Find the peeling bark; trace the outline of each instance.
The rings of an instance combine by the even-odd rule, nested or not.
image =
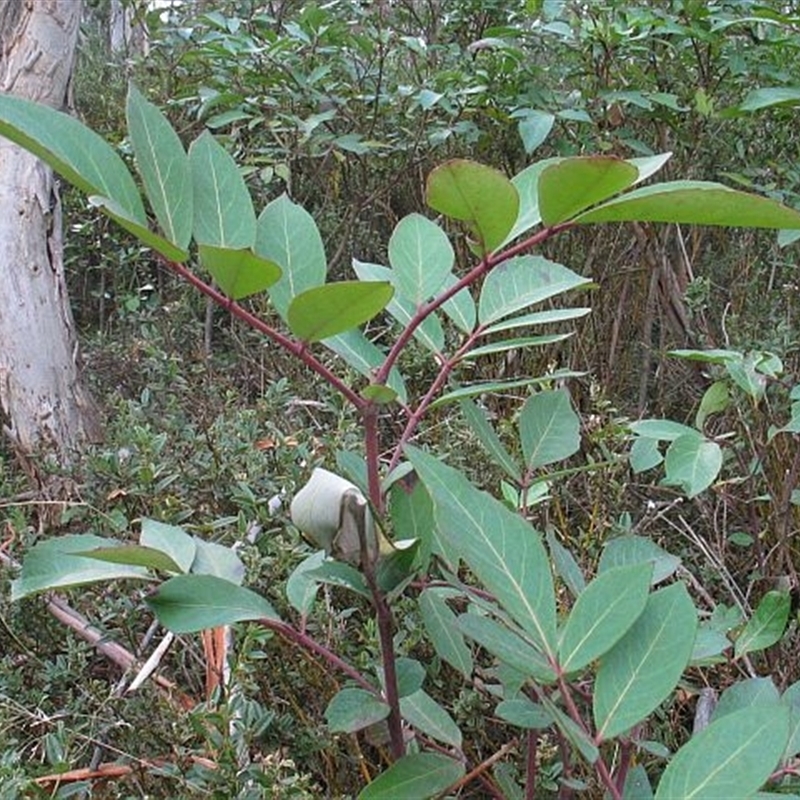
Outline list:
[[[0,137],[0,272],[3,281],[0,296],[0,414],[3,430],[22,459],[43,451],[63,465],[89,440],[98,438],[101,427],[98,410],[81,381],[77,336],[67,295],[62,253],[60,200],[52,173],[40,160]],[[73,67],[82,5],[80,0],[0,0],[0,90],[59,108],[65,107]]]

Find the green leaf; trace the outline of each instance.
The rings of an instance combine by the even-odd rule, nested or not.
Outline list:
[[[651,584],[656,585],[674,574],[682,562],[679,557],[672,555],[647,538],[634,535],[624,535],[613,538],[606,543],[603,549],[598,566],[598,574],[625,565],[646,563],[652,565],[652,577]]]
[[[447,756],[436,753],[415,753],[401,758],[369,784],[358,796],[358,800],[420,800],[424,800],[439,795],[463,776],[465,771],[461,762]]]
[[[309,570],[309,577],[321,583],[348,589],[367,599],[372,599],[372,595],[361,572],[349,564],[334,560],[325,560],[318,568]]]
[[[379,368],[385,359],[386,354],[370,341],[366,337],[362,331],[357,329],[353,329],[324,340],[323,344],[339,356],[350,366],[358,372],[368,378],[372,378],[375,370]],[[387,385],[396,392],[401,402],[405,403],[407,399],[407,393],[402,377],[394,367],[390,372]]]
[[[788,709],[790,720],[790,733],[787,745],[783,756],[784,760],[788,759],[796,755],[800,750],[800,681],[794,683],[786,689],[781,697],[781,704]]]
[[[715,721],[729,714],[756,707],[777,707],[780,703],[781,698],[775,685],[770,677],[741,680],[727,688],[723,693],[713,711],[711,720]]]
[[[437,740],[453,747],[460,748],[462,743],[462,733],[448,712],[423,690],[419,689],[415,692],[400,698],[400,711],[403,718],[421,732]]]
[[[566,321],[583,317],[590,313],[591,309],[583,307],[574,308],[556,309],[536,312],[512,318],[485,328],[482,332],[483,336],[517,328]]]
[[[486,451],[492,458],[496,464],[502,468],[508,476],[518,483],[522,480],[520,469],[503,444],[481,408],[471,400],[465,399],[458,404],[467,423]]]
[[[697,181],[675,181],[648,186],[635,190],[581,215],[574,221],[580,224],[631,221],[782,229],[800,229],[800,213],[773,200],[732,189],[721,184]]]
[[[723,412],[730,406],[730,393],[728,388],[728,384],[724,381],[717,381],[708,387],[704,393],[695,418],[695,425],[699,430],[703,429],[706,420],[711,414]]]
[[[100,136],[73,117],[50,108],[9,94],[0,94],[0,134],[40,158],[65,179],[87,195],[97,195],[109,198],[123,211],[126,217],[142,226],[147,226],[147,218],[140,194],[129,171],[116,151]]]
[[[329,729],[334,732],[354,733],[379,722],[386,718],[390,712],[390,707],[376,694],[361,688],[344,688],[335,695],[327,706],[324,716]]]
[[[466,644],[463,637],[456,627],[456,615],[448,606],[444,599],[435,589],[430,588],[423,591],[419,598],[419,609],[423,624],[438,655],[468,679],[472,675],[473,665],[471,650]]]
[[[343,281],[310,288],[295,296],[288,308],[287,323],[292,332],[300,339],[307,342],[317,342],[351,329],[371,319],[383,310],[392,297],[394,289],[388,282]]]
[[[166,239],[150,230],[146,222],[142,223],[134,220],[124,208],[111,199],[97,195],[89,195],[88,200],[91,205],[99,209],[119,225],[137,238],[147,246],[160,253],[170,260],[180,263],[186,261],[189,257],[189,252],[178,248]]]
[[[747,709],[727,715],[711,724],[695,736],[677,752],[663,773],[656,792],[656,800],[671,800],[679,797],[683,800],[728,800],[735,797],[750,797],[767,780],[778,763],[788,738],[788,711],[783,708],[768,707]]]
[[[664,483],[679,486],[689,498],[696,496],[710,486],[718,476],[722,465],[722,451],[717,443],[706,440],[696,432],[679,437],[672,442],[667,450],[665,458],[665,476]]]
[[[727,373],[738,387],[754,400],[760,400],[765,394],[767,382],[765,376],[758,368],[762,353],[749,353],[745,356],[726,361],[725,366]]]
[[[672,155],[671,151],[651,156],[642,157],[627,159],[628,163],[634,166],[638,172],[638,176],[635,184],[641,183],[663,168]]]
[[[392,527],[396,538],[401,540],[417,539],[420,543],[419,560],[420,568],[424,571],[430,563],[431,554],[437,554],[445,563],[454,567],[458,562],[457,550],[441,537],[434,524],[433,505],[429,495],[423,483],[416,481],[410,491],[400,483],[393,484],[390,493],[390,504]]]
[[[526,729],[543,730],[553,725],[552,715],[541,705],[533,702],[526,697],[522,697],[501,701],[494,710],[497,716],[514,726]]]
[[[233,300],[238,300],[260,292],[275,284],[281,278],[281,269],[274,263],[258,256],[248,249],[232,249],[215,247],[208,245],[199,245],[199,261],[212,276],[222,291]]]
[[[388,247],[389,260],[396,277],[394,284],[399,294],[415,306],[419,306],[441,290],[455,263],[455,254],[446,234],[440,227],[420,214],[415,213],[405,217],[398,223],[391,236]]]
[[[216,577],[237,585],[241,585],[244,579],[245,571],[244,565],[235,551],[231,548],[218,543],[205,541],[195,536],[193,538],[196,548],[196,554],[191,566],[190,573],[197,575],[208,575]]]
[[[692,361],[698,361],[703,363],[724,364],[731,360],[742,359],[742,352],[736,351],[717,349],[700,350],[692,349],[677,349],[669,351],[670,356]]]
[[[498,341],[472,349],[463,355],[463,360],[470,361],[478,357],[506,352],[513,350],[521,350],[534,347],[546,346],[563,341],[573,336],[573,332],[557,334],[548,334],[526,337],[519,337],[512,339]]]
[[[190,633],[242,621],[264,619],[280,619],[272,607],[264,598],[252,591],[215,576],[207,575],[179,575],[168,580],[152,595],[147,598],[146,602],[164,626],[175,633]]]
[[[519,633],[508,626],[502,624],[489,617],[474,613],[466,613],[457,617],[457,626],[460,631],[502,662],[520,672],[525,678],[532,677],[542,684],[555,682],[555,674],[550,664],[542,653]]]
[[[270,290],[270,297],[280,316],[285,320],[291,300],[305,290],[324,284],[327,271],[327,263],[323,243],[317,226],[312,216],[300,206],[294,203],[284,194],[268,204],[258,217],[255,250],[256,254],[279,265],[282,270],[282,278]]]
[[[519,256],[506,261],[491,271],[484,282],[479,299],[478,314],[481,325],[487,325],[510,315],[520,310],[576,288],[588,286],[590,282],[563,266],[539,256]]]
[[[642,437],[636,437],[633,442],[630,453],[630,465],[634,474],[639,474],[655,467],[662,463],[664,459],[660,451],[659,440]]]
[[[475,326],[477,313],[474,300],[468,288],[464,288],[443,304],[440,308],[456,326],[466,333],[471,333]],[[447,290],[459,280],[452,273],[446,279],[442,289]]]
[[[673,441],[682,436],[689,435],[700,436],[699,432],[694,428],[670,420],[650,419],[630,423],[629,427],[632,432],[639,436],[660,441]]]
[[[11,582],[11,598],[12,602],[36,593],[109,580],[131,578],[146,580],[151,578],[147,570],[141,567],[104,562],[77,554],[96,548],[106,548],[113,545],[112,541],[89,533],[51,538],[37,543],[24,557],[19,577]]]
[[[523,143],[526,154],[530,155],[537,147],[543,143],[551,131],[555,121],[555,116],[548,112],[544,112],[535,110],[531,110],[518,122],[518,131]]]
[[[630,628],[645,608],[651,581],[652,565],[645,563],[618,567],[605,572],[593,580],[578,597],[562,630],[559,651],[560,665],[565,672],[576,672],[604,654],[613,647]]]
[[[429,174],[426,186],[426,201],[431,208],[452,218],[466,222],[483,252],[491,252],[504,240],[514,224],[518,214],[519,200],[516,188],[502,173],[490,167],[467,160],[454,159],[439,166]]]
[[[577,452],[580,446],[580,420],[573,410],[568,393],[564,390],[545,390],[528,398],[520,412],[519,421],[520,439],[527,470],[534,470],[564,459]]]
[[[638,169],[630,163],[616,157],[600,155],[568,158],[550,166],[542,172],[538,182],[539,204],[543,225],[550,226],[571,219],[584,210],[615,195],[632,185],[638,178]]]
[[[800,87],[779,86],[777,87],[767,87],[751,90],[746,97],[738,107],[740,111],[750,112],[757,111],[776,106],[783,105],[793,106],[800,103]]]
[[[582,593],[586,586],[585,578],[581,569],[571,552],[558,541],[552,528],[548,527],[546,534],[548,546],[556,573],[560,576],[575,599]]]
[[[426,487],[434,503],[436,525],[442,535],[450,541],[487,589],[513,618],[527,631],[546,654],[555,654],[556,626],[555,597],[548,556],[542,543],[540,534],[496,499],[472,486],[462,474],[420,450],[407,446],[406,453]]]
[[[177,572],[189,572],[196,557],[197,547],[195,540],[180,527],[167,524],[148,518],[143,518],[141,524],[140,545],[159,550],[170,557],[177,566]]]
[[[128,92],[126,110],[129,135],[140,175],[151,206],[166,238],[182,250],[186,250],[191,239],[193,224],[193,201],[192,178],[189,160],[178,136],[166,118],[156,106],[147,101],[131,83]]]
[[[325,550],[319,550],[306,558],[295,568],[289,576],[286,583],[286,593],[289,603],[303,616],[307,615],[312,607],[319,589],[320,584],[309,572],[318,568],[322,565],[326,557]]]
[[[588,764],[593,764],[599,759],[599,750],[589,733],[557,706],[549,696],[542,695],[542,703],[547,711],[551,713],[557,726]]]
[[[233,158],[216,140],[210,132],[206,131],[191,144],[189,151],[194,201],[194,214],[193,233],[197,243],[220,248],[245,249],[253,247],[256,237],[256,218],[251,199],[243,178]]]
[[[114,564],[123,564],[171,573],[182,573],[183,571],[170,556],[160,550],[139,545],[132,544],[107,547],[101,547],[79,552],[78,555]]]
[[[542,384],[548,384],[554,381],[583,376],[585,373],[561,369],[549,374],[535,377],[504,381],[492,381],[475,383],[462,386],[440,397],[430,405],[431,409],[449,403],[485,394],[499,394],[516,389]]]
[[[647,771],[643,764],[637,764],[631,768],[626,777],[622,800],[653,800],[653,793]]]
[[[611,651],[605,654],[600,664],[595,685],[593,708],[598,742],[610,739],[628,730],[642,720],[662,702],[676,686],[691,656],[697,625],[697,612],[683,583],[675,583],[650,595],[644,610],[633,625]]]
[[[748,653],[765,649],[779,641],[786,627],[791,605],[791,599],[788,592],[778,591],[770,591],[765,594],[752,617],[748,621],[741,633],[736,639],[734,652],[736,659]]]

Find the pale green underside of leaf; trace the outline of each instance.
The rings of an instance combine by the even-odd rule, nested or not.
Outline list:
[[[520,468],[501,441],[482,409],[475,403],[469,399],[465,399],[458,403],[467,423],[478,438],[486,451],[499,466],[515,481],[519,483],[522,477]]]
[[[404,756],[382,773],[357,795],[359,800],[427,800],[438,795],[461,778],[466,770],[462,762],[438,753],[423,752]]]
[[[418,730],[424,734],[453,747],[460,748],[462,744],[462,736],[459,728],[448,712],[423,690],[419,688],[417,691],[400,698],[400,711],[403,718]]]
[[[181,528],[154,520],[145,517],[141,522],[142,528],[140,538],[140,545],[159,550],[169,556],[178,566],[180,572],[188,572],[194,563],[197,551],[196,540]]]
[[[578,450],[580,445],[580,421],[572,406],[568,393],[564,390],[544,390],[528,398],[522,408],[519,419],[520,440],[527,470],[534,470],[567,458]]]
[[[509,319],[489,326],[483,330],[482,335],[484,336],[508,330],[524,327],[554,323],[576,319],[587,315],[591,312],[591,308],[577,307],[534,312]]]
[[[456,627],[456,615],[448,606],[444,599],[433,589],[425,589],[419,597],[419,608],[423,623],[438,655],[467,678],[472,674],[473,664],[471,652],[464,639]]]
[[[191,171],[188,158],[177,134],[157,107],[146,100],[134,86],[130,84],[126,106],[129,136],[132,144],[138,169],[151,206],[166,238],[184,251],[191,241],[193,222],[193,195]]]
[[[509,340],[504,340],[481,346],[467,352],[464,357],[464,360],[470,360],[477,357],[505,352],[512,350],[522,350],[528,348],[545,346],[563,341],[571,337],[573,332],[558,334],[545,334],[537,336],[521,337]]]
[[[386,718],[390,712],[390,708],[379,696],[362,688],[353,687],[340,690],[331,700],[325,711],[325,718],[329,729],[334,732],[354,733],[379,722]]]
[[[111,146],[97,134],[76,119],[46,106],[7,94],[0,94],[0,134],[42,159],[56,172],[87,195],[98,195],[112,199],[128,218],[142,226],[147,226],[147,217],[138,189],[124,162]]]
[[[695,181],[675,181],[640,188],[608,202],[577,217],[574,222],[583,224],[607,222],[640,221],[736,227],[747,227],[781,229],[800,229],[800,213],[770,199],[735,190],[718,183]]]

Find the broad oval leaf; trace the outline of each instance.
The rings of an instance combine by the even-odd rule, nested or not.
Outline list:
[[[305,290],[323,284],[327,273],[327,263],[323,242],[317,226],[313,218],[307,211],[283,194],[268,204],[258,217],[255,250],[256,254],[279,265],[283,273],[281,279],[270,288],[270,297],[281,318],[285,320],[290,301]]]
[[[739,681],[733,684],[724,691],[713,711],[711,722],[715,721],[729,714],[756,707],[777,707],[781,701],[779,693],[771,677],[762,678],[753,678]]]
[[[750,91],[738,107],[740,111],[750,112],[781,105],[789,105],[793,106],[800,103],[800,87],[780,86],[764,87]]]
[[[530,700],[526,696],[522,697],[501,701],[494,710],[497,716],[514,726],[527,729],[542,730],[553,724],[553,717],[543,706]]]
[[[442,754],[422,752],[404,756],[382,773],[357,795],[359,800],[427,800],[440,794],[464,775],[465,769],[463,763]]]
[[[290,303],[287,314],[287,323],[291,331],[300,339],[307,342],[317,342],[356,327],[371,319],[383,310],[392,297],[394,290],[389,282],[344,281],[311,288],[296,296]]]
[[[648,538],[632,535],[622,535],[609,540],[604,546],[597,569],[598,574],[625,565],[646,563],[652,565],[652,585],[656,585],[674,574],[681,563],[681,559],[669,553]]]
[[[690,499],[710,486],[718,476],[722,465],[722,451],[718,444],[693,433],[679,437],[670,444],[665,456],[665,474],[664,483],[679,486]]]
[[[610,650],[630,628],[645,608],[651,581],[652,565],[645,563],[612,568],[594,579],[579,595],[562,631],[559,652],[560,665],[565,672],[573,672],[581,669]]]
[[[206,541],[196,536],[193,537],[196,548],[196,553],[189,572],[195,575],[207,575],[216,577],[237,585],[242,585],[245,574],[245,566],[235,551],[231,548],[215,542]]]
[[[778,764],[787,742],[789,729],[789,710],[782,707],[758,707],[743,710],[723,716],[696,735],[676,753],[661,777],[656,793],[656,800],[671,800],[678,797],[684,800],[728,800],[735,797],[751,797],[767,779]]]
[[[565,159],[550,166],[542,172],[538,182],[539,207],[544,225],[551,226],[573,218],[582,211],[617,194],[632,185],[638,179],[638,169],[632,164],[613,156],[585,156]]]
[[[395,228],[391,236],[388,247],[389,262],[395,274],[394,284],[399,295],[408,300],[415,306],[419,306],[440,290],[453,269],[455,254],[447,236],[440,227],[420,214],[414,213],[403,218]]]
[[[540,256],[519,256],[506,261],[491,271],[484,282],[481,291],[478,308],[479,321],[483,325],[487,325],[525,308],[576,288],[590,286],[591,282],[560,264],[548,260]]]
[[[191,171],[188,158],[179,137],[165,117],[157,107],[146,100],[131,83],[127,96],[126,113],[130,138],[140,175],[151,206],[166,238],[183,251],[187,248],[191,239],[193,222],[193,196]]]
[[[453,747],[460,748],[462,744],[462,733],[448,712],[423,690],[419,689],[415,692],[400,698],[400,711],[403,718],[421,732],[437,740]]]
[[[791,599],[789,593],[784,591],[771,591],[766,593],[759,603],[754,614],[736,639],[734,653],[737,658],[749,653],[765,649],[779,641],[786,627],[791,607]]]
[[[429,174],[426,186],[426,201],[430,207],[452,218],[463,221],[467,224],[483,252],[490,252],[503,242],[516,221],[519,207],[519,196],[512,182],[496,169],[468,160],[454,159],[439,166]]]
[[[193,233],[197,243],[220,248],[241,249],[252,248],[256,238],[256,218],[251,199],[244,180],[234,159],[216,140],[210,132],[205,131],[190,145],[189,158],[192,178],[194,202]]]
[[[773,200],[732,189],[719,183],[696,181],[675,181],[640,188],[580,215],[574,221],[582,224],[608,222],[639,221],[719,226],[782,229],[800,229],[800,213]]]
[[[40,158],[66,180],[88,195],[96,195],[110,198],[124,212],[124,216],[143,226],[147,227],[147,216],[137,187],[123,160],[105,140],[75,118],[47,106],[7,94],[0,94],[0,134]]]
[[[531,110],[522,118],[518,124],[518,131],[524,147],[526,154],[530,154],[538,147],[542,144],[549,134],[555,122],[555,117],[552,113],[535,110]]]
[[[184,262],[190,257],[188,251],[180,249],[163,237],[150,230],[146,221],[142,223],[135,220],[130,215],[122,206],[109,198],[91,194],[88,198],[90,205],[98,208],[125,230],[132,234],[147,246],[160,253],[168,259],[179,263]]]
[[[486,587],[503,607],[531,636],[545,654],[554,656],[556,649],[556,614],[553,581],[548,558],[539,533],[499,501],[471,485],[461,473],[420,450],[408,446],[405,451],[433,500],[436,525],[442,535],[448,539]]]
[[[256,255],[249,249],[233,249],[216,247],[208,245],[200,245],[198,249],[201,264],[212,276],[222,291],[233,300],[242,299],[267,289],[281,278],[281,269],[275,263]]]
[[[568,393],[564,390],[545,390],[528,398],[520,412],[519,423],[520,437],[526,468],[532,470],[563,460],[576,452],[580,446],[580,421],[573,409]]]
[[[190,570],[196,555],[197,547],[195,539],[178,526],[171,525],[144,517],[141,524],[140,545],[157,549],[168,555],[179,567],[178,572],[186,572]]]
[[[376,694],[361,688],[344,688],[333,697],[327,707],[324,715],[329,729],[334,732],[354,733],[379,722],[386,718],[390,712],[390,706]]]
[[[683,583],[676,583],[651,594],[641,615],[623,637],[601,660],[595,685],[593,708],[598,742],[610,739],[628,730],[642,720],[662,702],[676,686],[692,652],[697,626],[697,612]]]
[[[249,589],[236,585],[225,579],[209,575],[180,575],[170,579],[160,586],[158,590],[147,598],[146,602],[164,626],[175,633],[190,633],[243,621],[265,619],[280,619],[267,600]]]
[[[79,554],[96,548],[107,548],[114,545],[110,540],[90,534],[79,534],[52,538],[37,543],[26,555],[18,578],[11,582],[11,600],[15,601],[36,593],[56,589],[118,579],[131,578],[145,580],[152,578],[147,569],[140,566],[99,561]]]

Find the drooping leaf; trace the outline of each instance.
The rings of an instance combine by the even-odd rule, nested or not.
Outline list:
[[[695,419],[695,425],[698,430],[702,430],[708,417],[713,414],[725,411],[729,406],[731,400],[727,382],[723,381],[716,381],[704,391]]]
[[[376,694],[361,688],[343,688],[332,698],[325,711],[325,717],[327,725],[332,732],[354,733],[385,719],[390,714],[390,706]]]
[[[49,107],[4,92],[0,97],[0,134],[40,158],[65,179],[87,195],[96,195],[109,198],[124,212],[125,216],[142,226],[147,226],[147,218],[140,194],[132,177],[120,156],[105,140],[75,118]]]
[[[550,166],[541,173],[538,184],[539,204],[543,225],[550,226],[571,219],[584,210],[617,194],[632,185],[638,178],[638,168],[615,156],[593,156],[568,158]]]
[[[358,794],[358,800],[420,800],[425,800],[438,795],[461,778],[465,773],[464,763],[442,754],[423,752],[404,756],[383,772]]]
[[[113,564],[137,566],[151,570],[179,574],[183,571],[170,556],[160,550],[133,544],[125,544],[117,546],[94,548],[77,553],[77,555]]]
[[[574,454],[580,448],[580,421],[573,409],[568,393],[564,390],[545,390],[529,397],[521,410],[519,420],[520,437],[526,468],[532,470],[563,460]]]
[[[139,172],[152,209],[166,238],[182,250],[186,250],[191,239],[193,223],[193,201],[192,178],[189,161],[179,137],[165,117],[157,107],[146,100],[140,92],[131,83],[128,93],[126,107],[128,130]]]
[[[555,117],[552,113],[534,110],[530,110],[518,123],[518,129],[526,154],[530,154],[543,143],[551,131],[555,121]]]
[[[522,477],[520,469],[502,442],[481,408],[469,399],[464,399],[459,404],[460,410],[467,423],[486,451],[492,458],[506,473],[513,480],[519,483]]]
[[[508,260],[490,272],[482,287],[478,308],[479,321],[484,326],[510,315],[520,310],[576,288],[588,286],[591,282],[563,266],[539,256],[520,256]]]
[[[771,708],[756,707],[729,714],[714,722],[690,739],[675,755],[663,773],[656,792],[656,800],[669,800],[679,797],[683,800],[728,800],[735,797],[751,797],[768,778],[778,763],[788,739],[789,717],[787,709],[781,707]]]
[[[719,183],[694,181],[675,181],[639,188],[577,217],[574,221],[581,224],[630,221],[783,229],[800,229],[800,213],[773,200],[732,189]]]
[[[628,159],[627,162],[635,167],[639,173],[634,185],[644,181],[663,168],[672,155],[671,151],[650,156],[640,157]]]
[[[372,595],[362,573],[357,569],[349,564],[334,560],[328,559],[315,569],[309,569],[309,577],[324,584],[346,588],[367,599],[371,599]]]
[[[197,536],[193,537],[196,548],[196,553],[189,572],[195,575],[209,575],[240,586],[244,582],[245,566],[235,551],[231,548],[215,542],[206,541]]]
[[[643,437],[636,437],[633,442],[630,452],[630,465],[634,474],[639,474],[660,465],[664,459],[659,447],[659,440]]]
[[[140,545],[147,547],[157,549],[168,555],[178,568],[178,572],[188,572],[191,568],[196,556],[197,546],[195,540],[181,528],[148,518],[143,518],[141,524]]]
[[[243,178],[232,156],[220,145],[209,131],[205,131],[190,146],[189,153],[194,199],[193,234],[197,243],[219,248],[246,249],[253,247],[256,237],[256,219],[253,204]]]
[[[424,734],[453,747],[460,748],[462,743],[462,737],[460,729],[447,711],[423,690],[419,689],[415,692],[400,698],[400,711],[403,718],[418,730]]]
[[[270,288],[270,297],[278,313],[285,320],[289,305],[292,299],[306,290],[324,283],[327,271],[327,262],[322,239],[314,219],[305,209],[294,203],[284,194],[269,203],[258,216],[255,249],[256,254],[277,264],[282,270],[281,279]]]
[[[258,256],[248,249],[234,249],[214,247],[209,245],[199,245],[200,263],[212,276],[222,291],[233,300],[245,298],[268,288],[281,278],[281,270],[276,264]]]
[[[362,330],[352,329],[324,340],[323,344],[339,356],[350,366],[358,372],[368,378],[372,378],[374,371],[380,367],[387,355],[366,338]],[[407,399],[407,393],[402,377],[395,367],[390,372],[387,385],[396,392],[401,402],[405,403]]]
[[[648,419],[630,423],[629,427],[632,432],[639,436],[660,441],[673,441],[681,436],[688,435],[699,435],[699,432],[693,428],[670,420]]]
[[[389,262],[396,276],[394,284],[399,294],[415,306],[419,306],[443,288],[444,282],[451,273],[455,260],[455,254],[447,236],[440,227],[420,214],[413,213],[405,217],[398,223],[391,236],[388,247]]]
[[[652,565],[652,585],[656,585],[674,574],[681,563],[681,559],[667,552],[650,539],[634,535],[624,535],[610,539],[604,546],[597,569],[598,575],[608,570],[625,565],[646,563]]]
[[[317,342],[354,328],[376,316],[389,303],[394,291],[393,287],[387,282],[343,281],[310,288],[295,296],[290,303],[287,313],[287,323],[292,332],[300,339],[307,342]]]
[[[319,568],[326,558],[325,550],[319,550],[306,558],[295,568],[289,576],[286,583],[286,594],[290,604],[303,616],[307,615],[312,607],[320,586],[319,582],[309,575],[310,571]]]
[[[651,564],[641,563],[611,569],[597,576],[578,597],[562,630],[559,648],[559,658],[562,669],[566,672],[578,671],[610,650],[630,628],[645,608],[651,581],[652,569]]]
[[[170,579],[160,586],[158,590],[147,598],[146,602],[164,626],[175,633],[190,633],[242,621],[264,619],[280,619],[271,605],[261,596],[250,590],[218,577],[209,575],[180,575]]]
[[[146,568],[97,560],[76,554],[98,548],[105,548],[114,544],[110,540],[90,534],[77,534],[46,539],[36,544],[24,557],[19,577],[11,582],[11,602],[40,592],[117,579],[135,579],[146,580],[152,577]]]
[[[552,576],[547,555],[540,534],[496,499],[472,486],[462,474],[417,448],[407,447],[406,454],[424,483],[434,503],[436,525],[443,536],[449,540],[488,590],[493,593],[505,610],[527,631],[546,654],[555,654],[556,612]]]
[[[497,716],[515,726],[527,729],[544,730],[554,723],[550,713],[541,705],[533,702],[526,697],[521,697],[502,701],[495,709]]]
[[[552,527],[548,527],[546,537],[551,556],[556,573],[564,582],[575,599],[582,593],[586,586],[586,580],[580,567],[572,553],[559,542]]]
[[[800,103],[800,87],[776,86],[774,87],[764,87],[752,90],[748,94],[738,107],[740,111],[753,112],[780,105],[794,106]]]
[[[466,333],[471,333],[475,326],[477,314],[475,302],[468,288],[465,288],[458,292],[441,306],[442,310],[454,324]],[[447,277],[442,288],[443,291],[450,288],[457,282],[457,278],[452,274]]]
[[[603,656],[597,675],[593,701],[593,709],[598,742],[612,738],[626,731],[642,720],[662,702],[676,686],[691,656],[697,625],[697,612],[683,583],[675,583],[651,594],[641,615],[614,648]]]
[[[516,221],[519,207],[519,198],[515,187],[502,173],[490,167],[467,160],[454,159],[439,166],[429,174],[426,186],[426,201],[431,208],[450,217],[466,223],[483,252],[491,252],[503,241]]]
[[[569,716],[547,695],[542,695],[541,700],[544,708],[553,716],[555,723],[575,749],[585,760],[589,764],[593,764],[599,759],[599,750],[589,732]]]
[[[770,591],[764,595],[754,613],[736,640],[734,653],[737,658],[749,653],[765,649],[779,641],[786,627],[790,611],[791,601],[789,593],[784,591]]]
[[[429,637],[438,655],[467,678],[471,676],[473,668],[472,654],[463,637],[456,627],[456,616],[436,589],[430,588],[423,591],[419,598],[419,609],[422,620]]]
[[[180,249],[163,237],[153,232],[146,223],[142,223],[133,219],[128,212],[117,203],[109,198],[91,194],[88,198],[90,205],[99,209],[119,225],[137,238],[147,246],[160,253],[170,260],[180,263],[186,261],[189,257],[188,251]]]
[[[393,484],[390,491],[390,506],[392,526],[398,539],[416,539],[420,541],[419,556],[420,568],[424,571],[429,564],[432,555],[436,554],[447,564],[454,568],[458,563],[458,552],[450,543],[439,534],[434,523],[433,503],[423,483],[416,480],[410,490],[398,483]]]
[[[788,759],[800,752],[800,681],[794,683],[785,690],[781,697],[781,704],[788,709],[790,722],[789,736],[783,758]]]
[[[722,465],[722,452],[718,443],[706,440],[701,434],[694,433],[678,437],[670,444],[665,456],[665,483],[679,486],[690,499],[705,490],[716,480]]]

